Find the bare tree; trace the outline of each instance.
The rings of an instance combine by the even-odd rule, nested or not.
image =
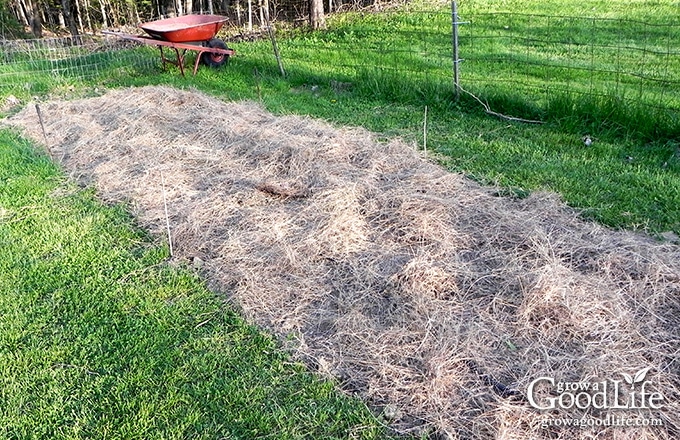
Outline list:
[[[75,15],[75,11],[72,4],[70,0],[61,0],[62,12],[65,24],[71,34],[75,38],[77,38],[79,34],[74,15]]]
[[[107,17],[106,9],[104,0],[100,0],[100,7],[102,19],[102,23],[104,28],[108,28],[109,26],[109,21]]]
[[[94,29],[91,18],[90,13],[90,5],[89,0],[83,0],[84,11],[85,13],[85,17],[87,25],[87,29],[94,31]]]
[[[251,32],[252,32],[253,28],[252,7],[252,0],[248,0],[248,31]]]
[[[42,38],[42,26],[41,13],[39,5],[38,0],[34,0],[32,7],[32,11],[30,21],[30,26],[32,34],[36,38]]]
[[[315,30],[322,29],[326,29],[326,24],[324,12],[324,7],[323,0],[310,0],[310,23],[311,27]]]

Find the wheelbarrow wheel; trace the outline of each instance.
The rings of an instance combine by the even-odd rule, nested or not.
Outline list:
[[[229,55],[217,53],[203,52],[201,55],[201,59],[203,63],[211,67],[217,68],[222,66],[228,62]],[[225,49],[225,50],[229,49],[225,43],[221,39],[213,38],[207,42],[206,47],[213,48]]]

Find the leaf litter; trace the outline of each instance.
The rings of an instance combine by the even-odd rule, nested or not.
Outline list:
[[[212,288],[226,295],[248,320],[278,335],[294,356],[350,394],[362,397],[398,433],[457,439],[675,439],[680,435],[680,364],[680,247],[628,231],[615,231],[582,219],[553,193],[537,192],[524,199],[499,197],[497,188],[486,188],[430,162],[400,140],[382,141],[362,128],[337,128],[309,117],[275,116],[253,102],[224,102],[201,93],[156,86],[112,91],[97,98],[43,103],[43,120],[54,157],[74,180],[94,187],[105,202],[126,203],[142,225],[162,240],[166,235],[165,192],[175,259],[201,261],[200,269]],[[649,413],[641,410],[627,416],[647,416],[663,420],[663,426],[597,427],[540,426],[543,418],[583,417],[584,411],[573,408],[542,412],[530,406],[525,395],[529,382],[541,376],[564,382],[621,380],[621,374],[649,368],[648,380],[664,395],[664,407]],[[43,141],[35,111],[30,105],[5,122],[18,126],[37,143]],[[592,410],[586,415],[604,417],[603,410]]]

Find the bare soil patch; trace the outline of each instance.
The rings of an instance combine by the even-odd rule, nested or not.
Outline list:
[[[441,438],[478,439],[677,439],[680,435],[680,365],[680,248],[632,232],[614,231],[584,220],[552,194],[536,193],[525,199],[509,199],[423,159],[409,146],[397,140],[385,144],[363,129],[340,129],[306,117],[272,115],[255,103],[225,103],[197,92],[156,87],[112,91],[98,98],[42,104],[41,108],[53,155],[75,180],[95,187],[105,201],[128,203],[141,224],[162,238],[166,235],[165,192],[176,260],[198,261],[212,286],[228,295],[249,320],[275,332],[306,363],[350,393],[363,397],[398,432],[436,431]],[[564,382],[622,381],[622,389],[629,390],[622,373],[632,375],[648,366],[648,390],[663,393],[663,407],[655,410],[559,409],[540,412],[527,402],[527,385],[543,375]],[[631,427],[541,427],[543,418],[606,416],[620,417],[651,417],[663,420],[663,426]],[[37,142],[44,141],[35,110],[31,105],[7,121],[22,128]],[[535,395],[543,402],[558,395],[555,387],[542,386]]]

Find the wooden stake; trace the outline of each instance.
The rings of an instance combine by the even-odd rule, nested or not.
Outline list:
[[[166,219],[166,224],[168,239],[170,256],[171,258],[174,256],[172,240],[171,233],[169,218],[167,203],[165,189],[165,185],[164,176],[161,170],[162,194],[163,198],[165,215]]]
[[[260,76],[259,72],[256,67],[255,67],[253,71],[254,79],[255,80],[258,97],[258,99],[261,103],[262,99],[262,96],[260,82]]]
[[[39,122],[45,141],[46,148],[51,158],[52,154],[48,139],[47,137],[45,128],[43,122],[41,111],[39,106],[36,102],[35,107],[38,116]]]
[[[425,107],[424,113],[423,130],[423,149],[427,154],[427,117],[428,109],[426,105]]]

